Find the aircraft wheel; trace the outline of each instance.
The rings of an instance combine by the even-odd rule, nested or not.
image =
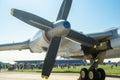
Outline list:
[[[86,68],[82,68],[84,69],[81,69],[80,74],[80,80],[87,80],[88,78],[88,70]]]
[[[98,71],[94,69],[93,70],[89,70],[88,75],[89,80],[98,80],[99,76],[98,78]]]
[[[98,71],[99,79],[97,80],[105,80],[106,75],[105,72],[102,68],[98,68],[97,71]]]

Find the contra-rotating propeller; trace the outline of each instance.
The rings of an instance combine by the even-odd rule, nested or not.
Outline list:
[[[99,44],[98,41],[95,40],[82,34],[71,29],[70,29],[71,27],[69,22],[67,21],[66,21],[71,7],[72,1],[73,0],[64,0],[59,11],[57,18],[55,23],[53,23],[47,20],[30,13],[16,9],[11,9],[11,14],[17,18],[33,26],[43,30],[46,32],[51,39],[50,38],[50,43],[49,48],[46,55],[43,66],[42,73],[42,77],[48,78],[51,72],[55,62],[56,57],[61,41],[61,39],[66,37],[79,43],[80,43],[85,46],[97,48],[95,47]]]

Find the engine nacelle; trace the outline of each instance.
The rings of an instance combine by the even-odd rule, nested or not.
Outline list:
[[[114,48],[120,48],[120,37],[116,38],[115,38],[111,40],[110,39],[111,47]]]
[[[48,51],[47,50],[49,43],[46,38],[45,34],[43,33],[42,35],[42,32],[38,32],[40,33],[36,34],[36,36],[34,36],[32,40],[31,40],[29,45],[30,49],[31,52],[36,53],[40,53],[44,51]]]

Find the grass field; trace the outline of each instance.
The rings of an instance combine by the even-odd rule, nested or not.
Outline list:
[[[81,69],[85,67],[85,68],[89,68],[89,66],[78,66],[75,68],[74,69],[72,65],[71,68],[68,69],[68,67],[64,67],[63,69],[59,68],[53,68],[52,72],[55,73],[79,73]],[[120,66],[116,66],[118,67],[114,66],[113,67],[112,69],[111,66],[112,65],[99,65],[99,68],[103,68],[105,70],[106,74],[120,74]],[[34,70],[29,69],[25,69],[23,70],[13,70],[16,72],[40,72],[43,70],[39,69],[32,69]]]

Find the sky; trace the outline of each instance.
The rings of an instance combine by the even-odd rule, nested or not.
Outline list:
[[[55,21],[60,7],[63,0],[0,0],[0,38],[0,44],[10,43],[15,42],[19,42],[24,41],[33,37],[34,35],[39,29],[36,28],[25,23],[10,15],[10,12],[11,8],[14,8],[22,10],[33,13],[34,14],[44,18],[52,22],[54,22]],[[120,27],[120,4],[119,6],[120,0],[73,0],[73,2],[69,16],[67,20],[71,23],[72,30],[73,29],[79,31],[77,32],[82,32],[86,34],[91,33],[103,31],[112,27]],[[25,52],[27,52],[26,50]],[[29,51],[28,53],[30,53]],[[23,52],[24,54],[24,51]]]

